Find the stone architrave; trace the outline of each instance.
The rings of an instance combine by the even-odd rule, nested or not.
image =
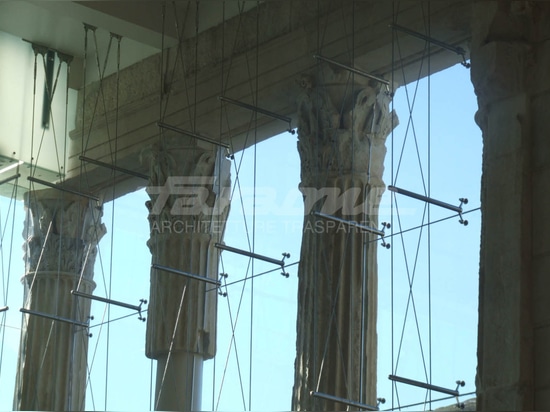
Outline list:
[[[219,276],[218,269],[219,251],[214,245],[222,240],[229,207],[230,177],[230,163],[217,148],[204,148],[192,144],[184,137],[178,136],[174,138],[163,137],[161,144],[155,146],[148,152],[150,159],[150,184],[147,191],[151,199],[147,204],[151,232],[148,245],[152,255],[152,263],[188,273],[217,280]],[[153,268],[151,272],[150,298],[147,322],[146,356],[158,360],[155,401],[155,410],[200,410],[202,366],[204,360],[212,358],[216,351],[216,318],[218,291],[215,285]]]
[[[345,71],[336,72],[325,65],[318,78],[303,76],[301,83],[303,90],[298,100],[299,134],[298,148],[301,158],[301,190],[304,196],[305,214],[299,271],[297,333],[297,350],[292,410],[347,410],[348,406],[312,397],[310,392],[315,391],[353,401],[376,405],[377,334],[376,329],[377,299],[377,236],[310,214],[315,211],[379,229],[378,208],[385,186],[382,179],[384,157],[386,153],[385,140],[397,123],[397,118],[389,109],[390,96],[384,85],[366,81],[361,84],[353,82],[352,75]]]
[[[94,291],[93,269],[97,251],[97,244],[107,231],[101,222],[102,210],[95,202],[83,197],[66,193],[53,189],[26,192],[25,203],[27,214],[23,236],[25,240],[25,275],[22,280],[24,287],[24,309],[85,323],[89,321],[91,300],[72,296],[71,289],[90,294]],[[14,399],[14,410],[84,410],[87,372],[88,329],[83,327],[26,313],[22,323],[21,341]]]

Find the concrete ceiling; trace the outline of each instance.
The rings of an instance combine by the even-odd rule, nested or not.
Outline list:
[[[104,118],[119,116],[119,165],[128,169],[145,168],[138,160],[142,149],[158,137],[159,83],[162,75],[173,76],[169,83],[170,109],[162,116],[173,125],[209,136],[220,136],[224,140],[232,139],[234,151],[249,146],[250,112],[234,107],[224,108],[231,123],[222,128],[211,119],[220,119],[220,78],[225,78],[223,94],[244,102],[258,101],[260,106],[296,120],[295,96],[299,93],[297,79],[316,68],[317,63],[312,56],[319,53],[319,13],[316,0],[265,1],[255,10],[256,1],[220,0],[183,1],[145,0],[92,1],[0,0],[0,31],[73,55],[77,66],[84,56],[84,23],[98,28],[88,44],[100,59],[88,56],[86,84],[97,80],[97,60],[102,61],[112,32],[123,36],[120,82],[126,92],[114,98],[118,76],[104,78],[102,93],[112,94],[103,101]],[[322,55],[345,64],[350,64],[349,21],[354,23],[354,64],[364,72],[393,77],[394,83],[399,86],[427,74],[427,65],[422,63],[427,55],[431,56],[430,69],[432,73],[462,61],[460,56],[417,38],[400,33],[393,35],[388,25],[396,18],[392,2],[373,0],[353,2],[353,13],[341,3],[330,0],[322,0],[324,5]],[[430,4],[431,35],[444,43],[466,48],[470,32],[471,0],[441,0]],[[398,24],[421,33],[426,23],[426,10],[418,0],[400,2]],[[87,133],[88,156],[107,163],[111,161],[105,140],[110,135],[102,123],[96,122]],[[65,176],[72,182],[80,179],[79,143],[82,139],[83,127],[77,127],[71,132],[72,144]],[[161,58],[177,60],[176,53],[161,55],[160,50],[176,45],[182,36],[181,59],[190,63],[178,72],[159,71]],[[255,125],[257,142],[286,130],[287,124],[262,116]],[[90,192],[99,192],[112,181],[106,173],[93,169],[88,174]],[[253,93],[250,84],[250,63],[257,55],[259,89]],[[117,185],[122,194],[143,184],[125,176],[125,185]],[[84,83],[71,68],[72,88],[79,89]],[[401,55],[392,57],[392,37],[399,40]],[[96,101],[93,93],[98,93],[97,84],[89,89],[87,103]],[[193,109],[189,107],[189,94],[201,97]],[[184,77],[193,75],[194,67],[198,74],[189,85]],[[113,59],[105,74],[116,72]],[[261,21],[261,29],[256,40],[256,23]],[[95,109],[88,107],[85,114],[95,113]],[[400,70],[393,72],[394,63]],[[195,120],[190,126],[192,112]]]
[[[175,41],[178,37],[189,38],[208,29],[216,26],[222,22],[254,7],[257,2],[251,1],[237,1],[221,2],[217,0],[204,0],[200,2],[191,1],[139,0],[131,1],[80,1],[76,3],[101,13],[130,23],[146,31],[154,32],[157,42],[163,32],[167,41]]]
[[[215,26],[221,22],[253,7],[257,3],[251,2],[229,1],[223,8],[219,1],[208,0],[197,3],[193,1],[137,0],[100,1],[26,0],[0,1],[0,30],[22,39],[68,54],[75,57],[71,87],[79,89],[82,85],[82,61],[84,57],[84,24],[97,27],[96,34],[99,54],[106,52],[111,32],[122,36],[124,48],[121,57],[121,68],[127,67],[161,51],[162,45],[169,47],[176,45],[178,37],[188,38]],[[87,82],[97,81],[97,70],[91,70],[87,75]],[[113,58],[106,71],[106,76],[116,71],[116,66]],[[94,40],[90,33],[89,52],[95,49]]]

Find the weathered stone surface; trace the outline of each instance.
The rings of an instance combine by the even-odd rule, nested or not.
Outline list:
[[[151,198],[147,205],[151,232],[148,245],[152,255],[152,263],[192,274],[217,280],[219,251],[214,245],[222,240],[229,207],[229,160],[225,159],[222,150],[205,149],[184,138],[162,138],[160,143],[144,153],[144,158],[150,165],[150,185],[147,190]],[[199,387],[203,360],[214,357],[216,349],[216,329],[217,291],[211,284],[152,268],[149,307],[147,322],[146,356],[158,360],[155,408],[162,410],[195,410],[200,404],[200,397],[193,388]],[[176,382],[193,382],[184,389]]]
[[[305,217],[299,270],[297,334],[297,350],[292,410],[344,410],[348,407],[342,404],[313,398],[309,392],[315,391],[359,402],[376,404],[376,358],[377,344],[376,323],[377,291],[376,236],[311,215],[310,211],[320,211],[376,228],[378,224],[377,209],[385,186],[382,180],[385,140],[398,120],[388,109],[390,97],[379,84],[354,83],[349,73],[326,67],[316,76],[303,76],[301,83],[303,91],[298,100],[299,136],[298,148],[301,158],[301,189],[305,199]],[[326,193],[328,198],[318,195]]]
[[[96,286],[93,280],[93,266],[99,241],[106,231],[101,219],[102,211],[91,200],[52,189],[28,192],[25,197],[25,205],[28,210],[24,233],[26,273],[22,280],[24,285],[24,309],[74,320],[81,323],[87,323],[90,315],[91,300],[72,296],[71,289],[91,294]],[[48,319],[35,315],[24,315],[14,401],[14,410],[84,410],[87,375],[87,358],[88,338],[86,329],[66,323]]]
[[[474,7],[472,50],[472,79],[478,99],[479,109],[476,119],[483,132],[484,146],[482,190],[482,211],[483,217],[480,262],[480,276],[477,391],[479,410],[519,410],[546,409],[550,406],[540,388],[546,388],[548,380],[548,361],[544,350],[549,344],[544,324],[548,317],[545,289],[547,281],[546,258],[550,248],[546,229],[550,200],[547,195],[550,176],[543,153],[548,151],[547,134],[549,118],[544,103],[548,94],[548,83],[535,66],[549,58],[547,44],[549,4],[544,2],[510,1],[477,3]]]
[[[545,410],[547,405],[550,404],[550,388],[546,388],[536,389],[535,392],[535,410]]]

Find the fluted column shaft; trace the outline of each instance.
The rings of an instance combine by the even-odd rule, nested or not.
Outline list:
[[[214,244],[222,240],[228,211],[229,179],[229,162],[219,150],[195,146],[179,137],[163,138],[163,142],[150,151],[151,181],[148,190],[151,200],[148,204],[151,233],[148,245],[152,254],[152,263],[195,275],[217,279],[219,274],[217,267],[219,253]],[[158,361],[156,385],[155,408],[159,410],[200,410],[200,391],[203,360],[212,358],[216,351],[216,314],[218,293],[214,285],[198,280],[152,268],[149,310],[147,322],[146,355]]]
[[[22,280],[24,287],[24,308],[31,311],[51,315],[84,323],[89,321],[91,300],[74,297],[70,292],[75,289],[91,294],[95,287],[93,280],[93,267],[97,251],[97,243],[105,233],[105,228],[100,220],[102,212],[95,203],[85,198],[68,194],[52,189],[28,192],[25,197],[27,215],[24,233],[26,273]],[[14,410],[84,410],[87,369],[88,332],[86,328],[32,314],[26,314],[23,319],[20,350],[14,400]]]
[[[299,138],[298,147],[301,158],[301,188],[305,203],[305,218],[299,270],[297,334],[297,355],[292,410],[347,410],[347,405],[314,398],[309,393],[315,391],[357,402],[376,404],[376,374],[377,340],[376,330],[377,292],[376,236],[311,214],[315,211],[378,228],[378,206],[385,187],[382,180],[385,140],[398,120],[388,110],[390,98],[379,86],[366,84],[352,84],[348,73],[336,73],[326,66],[321,76],[302,78],[303,91],[298,103],[299,125]]]

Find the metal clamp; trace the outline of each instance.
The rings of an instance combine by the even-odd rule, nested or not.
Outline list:
[[[220,273],[220,276],[218,288],[218,295],[219,295],[223,297],[227,297],[227,292],[222,292],[221,288],[222,284],[222,279],[227,279],[229,275],[226,273]]]
[[[459,207],[461,211],[457,214],[459,214],[459,223],[465,226],[467,226],[469,222],[468,221],[468,220],[463,219],[462,214],[462,205],[468,203],[468,199],[466,198],[459,198],[460,203]]]
[[[390,243],[386,242],[384,238],[385,231],[386,227],[387,229],[391,228],[391,224],[387,222],[382,222],[382,231],[381,229],[382,234],[381,237],[382,247],[385,247],[386,249],[390,249],[391,246]]]

